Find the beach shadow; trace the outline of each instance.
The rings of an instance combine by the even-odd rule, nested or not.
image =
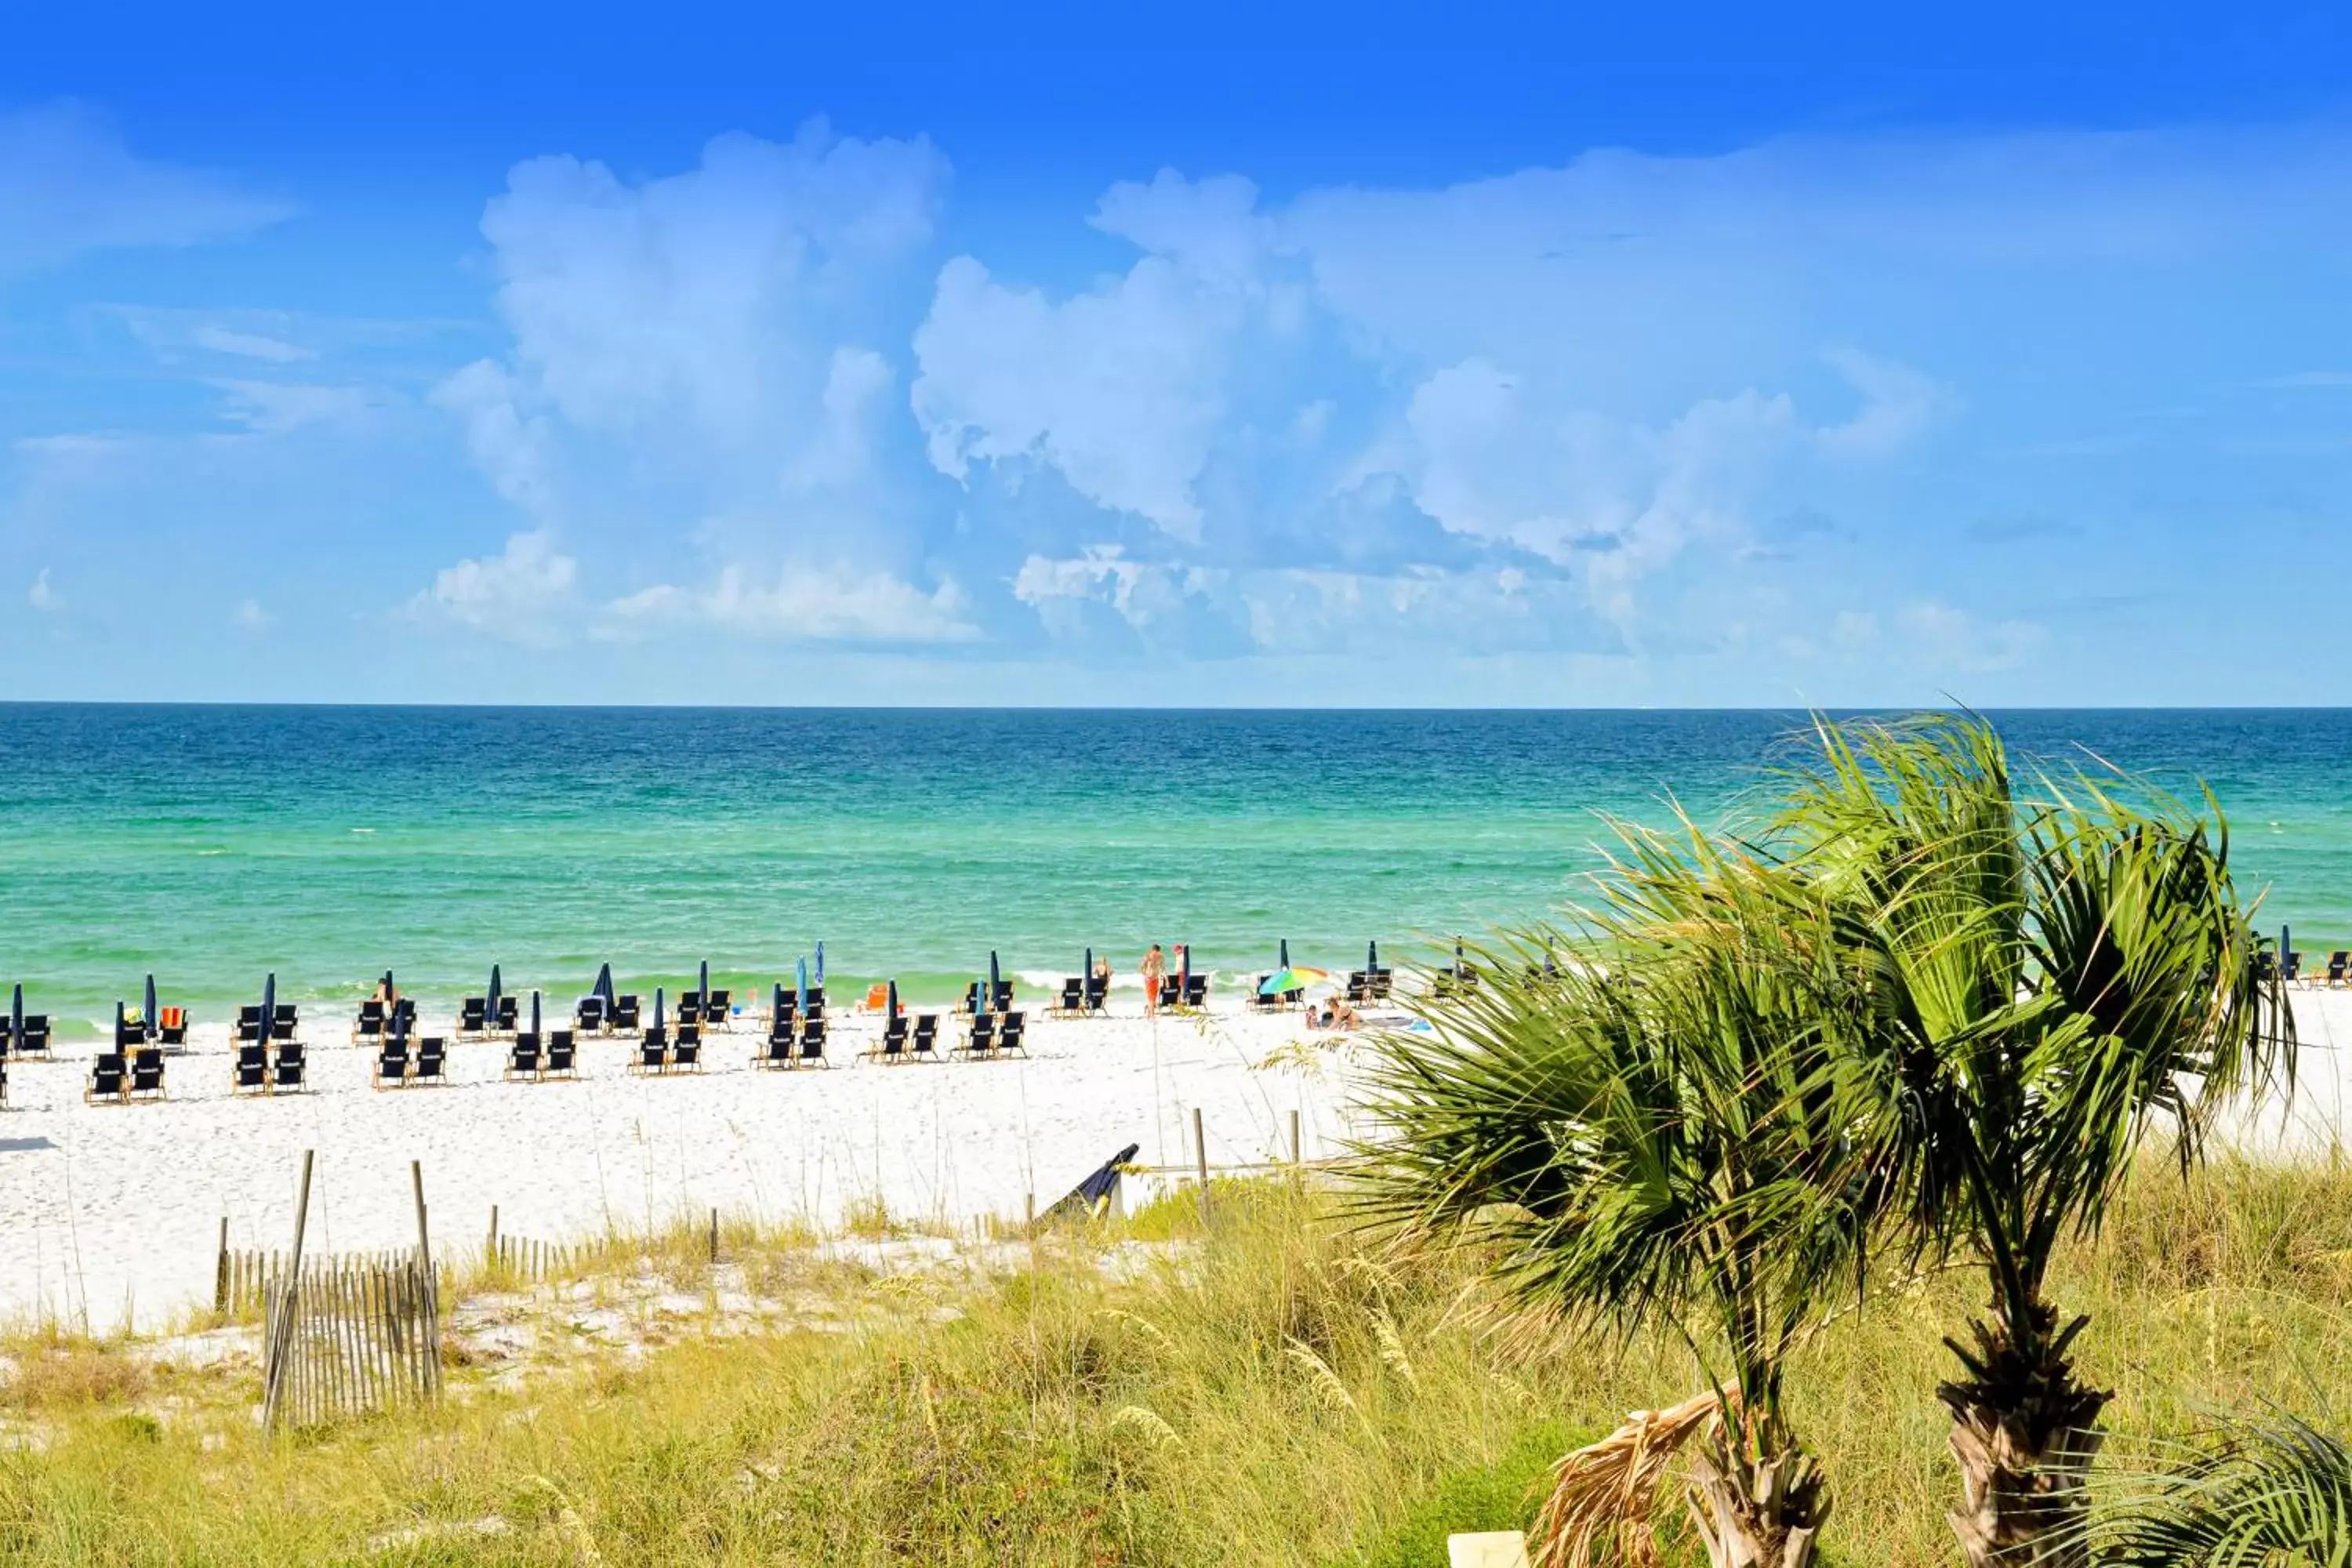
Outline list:
[[[46,1136],[34,1136],[26,1138],[0,1138],[0,1153],[55,1149],[58,1145]]]

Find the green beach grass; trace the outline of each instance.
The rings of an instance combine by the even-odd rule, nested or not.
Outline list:
[[[38,1334],[11,1342],[0,1390],[0,1559],[18,1564],[539,1563],[1442,1564],[1446,1532],[1525,1524],[1557,1454],[1699,1386],[1680,1345],[1589,1330],[1509,1337],[1485,1328],[1490,1292],[1472,1258],[1396,1258],[1349,1229],[1330,1198],[1275,1183],[1218,1184],[1207,1236],[1186,1194],[1086,1237],[995,1245],[999,1272],[896,1273],[801,1235],[729,1230],[714,1273],[702,1231],[591,1248],[575,1265],[577,1310],[623,1299],[621,1278],[660,1276],[672,1307],[640,1322],[625,1356],[591,1342],[542,1352],[526,1375],[459,1353],[443,1406],[266,1441],[251,1415],[259,1380],[249,1365],[194,1370],[154,1364],[148,1346]],[[2155,1161],[2142,1166],[2102,1236],[2071,1246],[2053,1286],[2060,1302],[2095,1316],[2083,1360],[2100,1385],[2115,1388],[2109,1452],[2120,1466],[2155,1458],[2212,1414],[2276,1405],[2333,1426],[2352,1409],[2352,1169],[2222,1166],[2184,1182]],[[1943,1273],[1888,1289],[1814,1336],[1791,1371],[1798,1421],[1828,1464],[1838,1500],[1825,1547],[1836,1563],[1946,1563],[1957,1555],[1940,1518],[1954,1486],[1935,1388],[1976,1282]],[[725,1301],[740,1284],[799,1304],[785,1327],[730,1328]],[[452,1318],[500,1303],[563,1315],[502,1277],[467,1279]],[[869,1215],[869,1237],[903,1235],[887,1215]]]

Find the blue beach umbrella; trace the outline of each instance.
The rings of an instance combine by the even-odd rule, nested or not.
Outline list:
[[[1367,974],[1376,973],[1379,967],[1378,961],[1377,941],[1370,941],[1368,944]]]
[[[487,1010],[491,1022],[495,1023],[498,1015],[501,986],[500,966],[494,963],[487,997]]]
[[[796,1005],[800,1011],[805,1013],[809,981],[809,969],[806,958],[803,957],[797,962],[796,973]]]
[[[1279,947],[1278,967],[1286,970],[1291,967],[1291,962],[1287,947],[1286,938],[1280,941]]]
[[[125,1006],[119,999],[116,1007],[114,1043],[117,1049],[122,1047],[125,1026]]]
[[[665,994],[663,988],[657,985],[652,1017],[652,1029],[658,1032],[663,1029],[665,1022]]]
[[[698,994],[706,1005],[709,996],[709,966],[707,959],[700,962],[698,976],[699,990]]]
[[[992,949],[990,964],[988,994],[985,1002],[987,1006],[992,1009],[1001,992],[1001,973],[997,951]]]
[[[609,1009],[616,999],[609,962],[600,965],[600,970],[591,994],[602,999]]]
[[[275,994],[275,981],[274,971],[267,975],[260,1010],[260,1039],[265,1042],[274,1041]]]
[[[157,1032],[158,1013],[155,984],[152,973],[146,975],[144,990],[144,1009],[142,1016],[143,1028],[151,1037]]]
[[[23,990],[21,983],[14,984],[9,1022],[8,1045],[11,1051],[21,1050],[24,1037],[23,1009]]]
[[[1082,971],[1082,980],[1087,984],[1091,984],[1095,967],[1093,951],[1089,945],[1085,952],[1084,967]]]
[[[824,953],[823,942],[819,941],[815,945],[814,984],[821,988],[824,984]]]
[[[888,983],[886,1020],[898,1018],[900,1009],[898,986],[895,978]]]
[[[772,1019],[781,1018],[783,1013],[784,1000],[784,988],[781,983],[777,983],[773,985],[772,1003]]]
[[[534,989],[531,994],[530,1033],[535,1037],[541,1034],[541,1002],[540,990]]]
[[[1180,994],[1189,990],[1190,968],[1190,959],[1189,943],[1179,944],[1180,979]]]

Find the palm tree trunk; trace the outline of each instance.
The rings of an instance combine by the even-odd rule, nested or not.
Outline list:
[[[2054,1310],[2036,1302],[2021,1334],[1980,1322],[1971,1325],[1978,1344],[1976,1354],[1948,1340],[1972,1374],[1965,1380],[1940,1384],[1937,1393],[1954,1416],[1950,1445],[1962,1477],[1962,1505],[1947,1515],[1971,1568],[2086,1568],[2089,1559],[2086,1528],[2089,1470],[2105,1437],[2095,1425],[2111,1394],[2084,1387],[2074,1378],[2064,1351],[2085,1319],[2053,1336]]]
[[[1748,1460],[1722,1444],[1706,1444],[1691,1454],[1693,1479],[1686,1504],[1691,1520],[1706,1548],[1711,1568],[1809,1568],[1828,1508],[1818,1468],[1804,1452],[1790,1447],[1761,1460]]]

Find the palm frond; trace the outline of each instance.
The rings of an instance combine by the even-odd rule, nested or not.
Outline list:
[[[2352,1447],[2299,1418],[2281,1415],[2235,1422],[2221,1430],[2207,1453],[2168,1474],[2133,1478],[2120,1488],[2092,1526],[2099,1559],[2124,1568],[2338,1568],[2352,1561]]]

